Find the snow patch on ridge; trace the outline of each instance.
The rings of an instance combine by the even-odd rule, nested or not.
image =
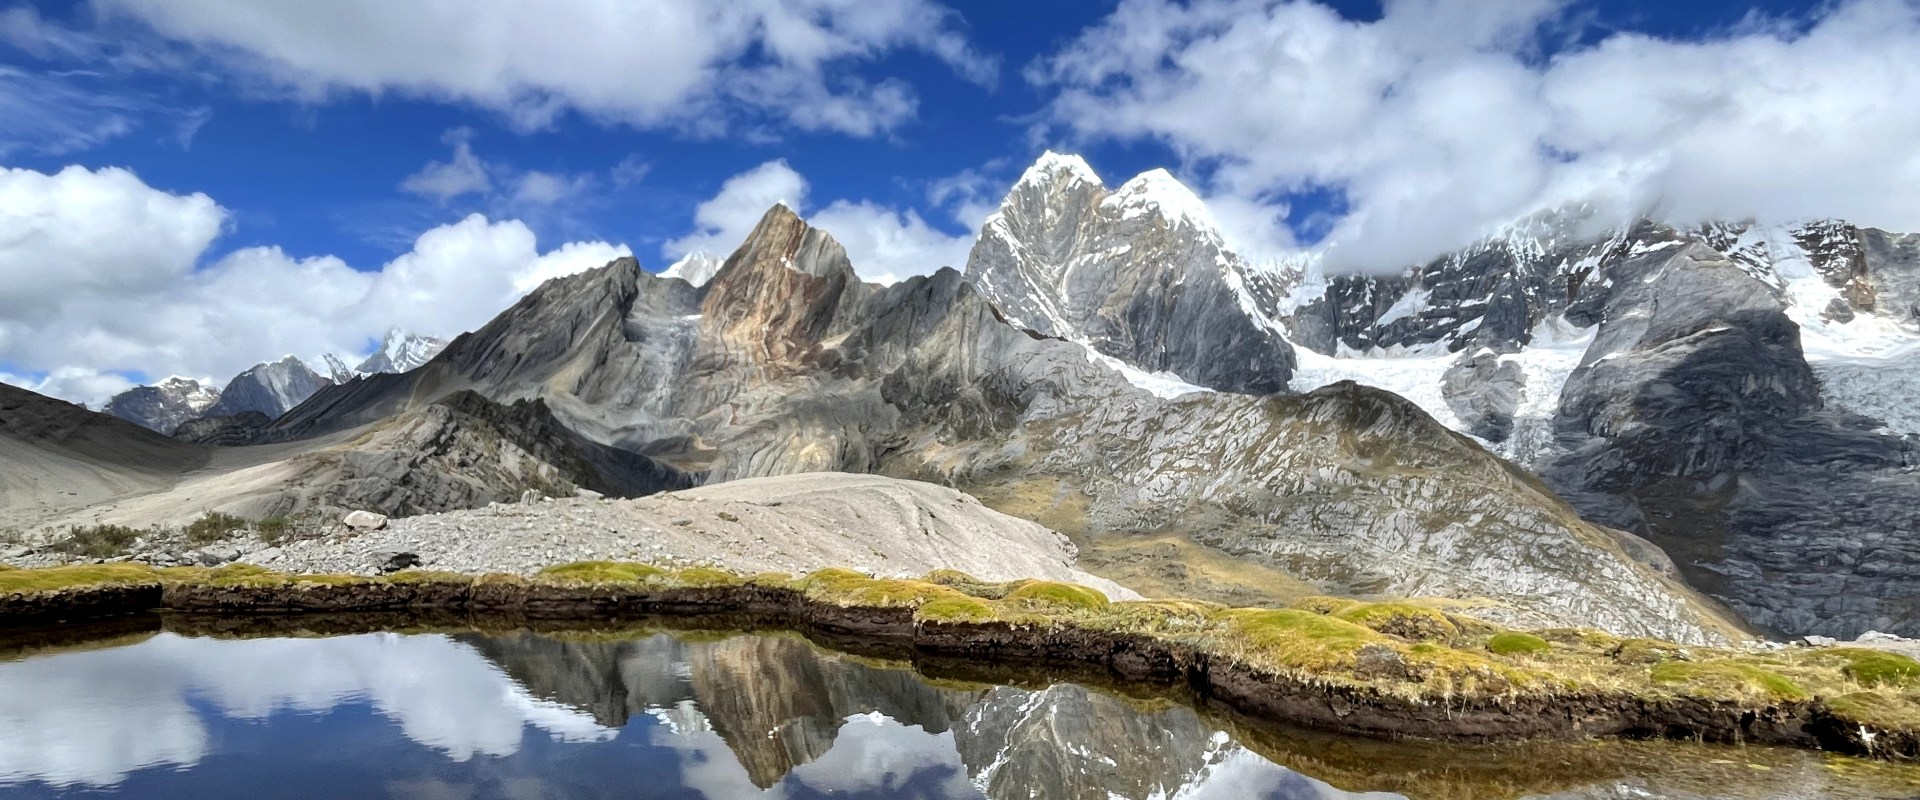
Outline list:
[[[660,277],[681,279],[696,287],[703,286],[715,276],[723,264],[723,260],[705,251],[696,251],[686,255],[659,273]]]
[[[1163,399],[1171,399],[1194,393],[1211,393],[1212,389],[1192,384],[1169,372],[1147,372],[1110,356],[1100,353],[1085,343],[1080,343],[1086,352],[1089,362],[1104,365],[1118,372],[1131,384]]]
[[[1084,159],[1077,155],[1059,153],[1048,149],[1021,176],[1015,186],[1050,183],[1057,174],[1064,174],[1078,181],[1104,186],[1103,181]]]
[[[1102,205],[1119,211],[1124,219],[1134,219],[1157,211],[1171,224],[1185,224],[1196,230],[1218,236],[1219,225],[1205,203],[1189,188],[1171,175],[1167,170],[1157,168],[1140,174],[1102,201]]]

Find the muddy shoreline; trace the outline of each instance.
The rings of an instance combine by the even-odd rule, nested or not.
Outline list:
[[[1618,737],[1782,745],[1885,758],[1920,757],[1920,741],[1900,730],[1863,738],[1860,725],[1836,715],[1819,700],[1780,702],[1757,708],[1729,702],[1588,691],[1549,695],[1459,697],[1436,702],[1267,671],[1162,639],[1059,625],[918,621],[910,608],[844,606],[812,600],[795,588],[753,585],[678,588],[616,587],[440,580],[410,582],[368,581],[250,586],[196,585],[85,587],[0,598],[0,626],[42,625],[41,636],[57,636],[43,625],[85,622],[75,633],[113,628],[112,618],[161,613],[191,619],[190,627],[211,633],[350,632],[424,625],[579,624],[588,627],[631,620],[676,620],[690,628],[792,631],[847,652],[909,661],[933,671],[1000,683],[1008,672],[1072,674],[1139,689],[1172,690],[1255,719],[1357,736],[1471,742]]]

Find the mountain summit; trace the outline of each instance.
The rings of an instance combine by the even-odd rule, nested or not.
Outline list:
[[[984,225],[967,263],[966,277],[1014,324],[1044,335],[1070,339],[1149,373],[1168,373],[1188,383],[1220,390],[1261,394],[1284,391],[1295,367],[1293,348],[1249,292],[1249,266],[1227,246],[1204,202],[1165,170],[1148,171],[1110,192],[1082,158],[1048,151],[1026,171]]]

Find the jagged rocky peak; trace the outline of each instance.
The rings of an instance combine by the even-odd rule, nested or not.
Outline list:
[[[1169,373],[1185,382],[1213,389],[1252,393],[1284,391],[1295,364],[1293,351],[1273,316],[1272,297],[1259,291],[1265,277],[1229,249],[1204,201],[1164,169],[1150,170],[1110,192],[1082,159],[1049,151],[1025,172],[984,226],[969,258],[966,276],[1011,323],[1050,336],[1071,339],[1147,373]]]
[[[686,255],[659,273],[660,277],[681,279],[696,287],[703,286],[708,283],[724,264],[724,259],[705,251],[695,251]]]
[[[271,417],[279,416],[333,382],[315,371],[299,358],[288,355],[276,361],[259,364],[241,373],[230,381],[221,393],[220,399],[202,414],[209,417],[237,415],[249,411],[257,411]]]
[[[181,424],[198,417],[219,400],[220,390],[195,379],[178,376],[171,376],[154,385],[136,387],[114,396],[102,408],[103,412],[164,434],[170,434]]]
[[[394,327],[386,333],[378,350],[357,366],[354,370],[361,375],[406,372],[417,368],[433,358],[447,346],[448,340],[436,337],[422,335]],[[336,377],[336,382],[343,382]]]
[[[707,284],[701,314],[717,325],[726,350],[744,353],[764,363],[785,363],[807,352],[834,333],[844,302],[850,310],[874,288],[860,282],[842,246],[827,233],[809,225],[787,206],[778,203],[765,214],[749,236]]]

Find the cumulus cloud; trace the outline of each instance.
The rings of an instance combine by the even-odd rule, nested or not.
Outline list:
[[[138,19],[166,38],[196,47],[225,67],[313,101],[341,92],[405,95],[476,104],[525,129],[544,128],[569,109],[605,121],[643,127],[671,127],[712,135],[741,119],[864,136],[887,131],[913,115],[917,101],[912,89],[898,80],[869,80],[858,66],[899,50],[925,53],[946,63],[965,79],[990,84],[998,65],[969,46],[957,15],[930,0],[771,0],[748,3],[666,0],[639,3],[611,0],[557,4],[526,0],[476,4],[442,0],[398,4],[371,0],[318,3],[258,3],[247,0],[103,0],[99,5],[108,19]]]
[[[436,199],[443,203],[456,197],[468,194],[488,192],[491,188],[491,182],[486,165],[474,153],[471,145],[472,129],[463,127],[448,131],[442,139],[453,146],[453,153],[449,161],[431,161],[420,170],[402,180],[400,187],[403,191]]]
[[[891,283],[909,275],[928,274],[943,266],[963,267],[973,237],[949,234],[931,226],[913,209],[898,210],[868,201],[837,200],[815,211],[808,205],[809,183],[784,160],[773,160],[727,179],[715,196],[696,206],[694,231],[666,243],[662,253],[670,262],[697,251],[723,257],[739,246],[770,207],[780,203],[809,218],[810,223],[834,236],[846,249],[854,269],[863,279]]]
[[[275,247],[249,247],[209,260],[209,251],[229,218],[228,212],[203,194],[178,195],[149,187],[127,169],[70,167],[52,175],[21,169],[0,171],[0,362],[15,374],[0,379],[60,397],[96,404],[125,384],[125,374],[229,377],[265,358],[291,353],[309,359],[328,352],[357,354],[393,325],[443,337],[475,328],[543,280],[595,267],[630,253],[625,246],[577,241],[542,253],[531,229],[517,220],[496,221],[478,214],[421,233],[410,250],[374,271],[359,271],[334,256],[294,257]]]
[[[1055,90],[1044,125],[1084,139],[1158,140],[1211,173],[1210,192],[1266,207],[1269,220],[1284,216],[1286,199],[1302,192],[1335,193],[1345,199],[1323,244],[1333,267],[1388,271],[1472,241],[1521,216],[1574,202],[1589,202],[1618,219],[1649,211],[1677,223],[1712,218],[1799,219],[1832,215],[1883,227],[1920,229],[1920,160],[1909,156],[1913,131],[1920,130],[1920,7],[1902,0],[1847,0],[1790,24],[1749,24],[1693,42],[1624,32],[1589,38],[1594,43],[1560,48],[1574,23],[1565,3],[1548,0],[1393,0],[1377,22],[1354,22],[1307,0],[1125,0],[1111,15],[1026,71],[1030,81]]]

